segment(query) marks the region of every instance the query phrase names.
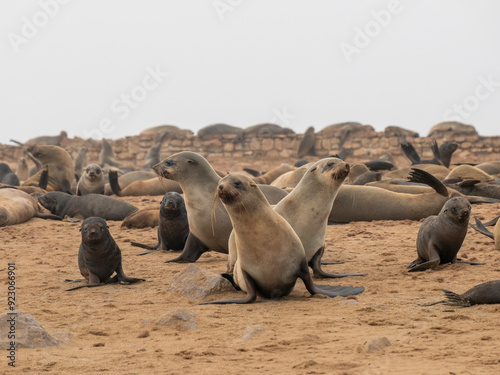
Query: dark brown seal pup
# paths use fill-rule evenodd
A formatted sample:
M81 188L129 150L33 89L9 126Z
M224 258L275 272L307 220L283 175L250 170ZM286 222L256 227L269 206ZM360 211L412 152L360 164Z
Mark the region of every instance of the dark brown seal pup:
M80 229L82 238L78 254L78 263L81 274L88 282L87 284L74 287L66 290L69 291L87 287L96 287L103 283L109 284L118 282L133 283L146 280L126 276L123 272L121 251L111 235L105 220L97 217L89 217L83 221ZM81 281L79 280L66 280L72 282ZM116 272L116 274L112 279L111 276Z
M423 222L419 230L417 237L417 248L418 258L408 266L409 272L421 271L436 267L440 264L452 263L483 264L485 263L465 262L457 258L457 254L461 247L467 233L468 225L471 209L469 202L464 197L455 197L448 200L442 208L439 214L427 217Z
M77 195L98 194L104 194L105 190L105 181L104 176L102 170L100 166L96 164L88 164L78 182L76 189Z
M237 286L247 292L247 296L243 298L206 302L201 304L227 304L232 303L243 304L255 302L257 293L266 298L278 298L290 294L298 278L303 281L308 291L312 294L323 294L330 297L355 295L363 291L365 287L315 285L309 271L305 252L300 239L287 221L272 208L255 182L242 174L229 174L220 181L216 192L224 205L230 217L233 227L237 258L234 268L234 281Z
M138 255L142 255L159 250L173 250L178 251L183 250L187 238L189 233L189 227L186 209L184 200L182 196L175 192L170 192L165 194L160 204L159 221L159 225L157 233L158 237L158 243L154 246L149 246L134 242L130 243L134 246L150 249L149 251L138 254Z
M458 306L468 307L479 304L500 304L500 280L495 280L493 281L489 281L475 286L461 295L455 293L447 290L443 290L446 300L425 304L422 306L430 306L442 303Z
M66 216L85 219L94 216L100 217L106 220L122 220L131 213L137 209L132 205L114 198L99 194L90 194L82 196L74 196L61 192L50 192L39 197L38 200L42 206L48 209L54 214L63 218Z

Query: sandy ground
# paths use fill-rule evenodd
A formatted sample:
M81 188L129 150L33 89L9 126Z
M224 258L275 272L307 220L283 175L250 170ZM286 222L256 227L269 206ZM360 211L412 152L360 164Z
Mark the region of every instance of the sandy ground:
M175 254L165 252L136 257L140 249L131 246L130 241L155 244L156 229L120 229L120 222L109 222L110 231L122 250L124 271L130 276L145 278L147 282L131 285L110 285L67 292L64 279L78 278L77 253L80 241L79 223L32 219L26 223L0 229L0 289L3 293L1 312L7 310L7 262L15 262L17 277L16 301L18 310L33 315L49 333L70 339L55 348L18 349L15 372L75 374L104 373L136 374L239 373L360 374L500 374L500 332L498 328L499 305L487 305L459 308L442 305L422 308L419 304L442 299L441 288L461 293L479 283L500 278L500 252L494 249L493 241L470 228L459 255L464 259L488 262L486 266L445 265L436 270L408 274L405 267L416 258L415 241L421 222L403 221L362 222L328 226L324 260L342 260L345 264L324 266L326 270L333 272L368 272L368 276L316 281L321 284L366 286L365 292L352 298L310 296L300 280L290 296L276 301L261 299L251 305L201 306L181 295L167 292L168 284L175 275L186 269L187 264L164 264ZM197 330L180 330L166 326L146 326L145 319L157 319L178 308L188 309L195 314ZM217 273L225 272L227 255L207 252L195 265ZM500 204L473 206L472 214L488 220L500 214ZM367 353L363 344L374 337L386 337L392 345L379 352ZM122 198L139 207L160 203L159 197ZM0 373L13 373L4 352L0 357ZM242 296L241 292L222 293L217 299ZM244 340L246 330L253 327L259 332Z

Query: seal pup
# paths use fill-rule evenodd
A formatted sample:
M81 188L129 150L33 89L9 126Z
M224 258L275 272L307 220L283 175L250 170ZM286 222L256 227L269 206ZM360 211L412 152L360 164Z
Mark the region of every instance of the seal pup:
M146 280L127 276L123 272L121 251L111 235L105 220L97 217L89 217L83 221L80 229L82 238L78 253L78 263L81 275L87 280L87 284L74 287L66 290L69 291L87 287L96 287L103 283L109 284L118 282L127 283L133 283ZM68 282L76 282L84 280L65 280ZM111 276L116 272L116 274L112 279Z
M94 216L100 217L106 220L122 220L138 208L130 204L111 197L99 194L89 194L82 196L74 196L61 192L49 192L39 197L38 200L42 206L50 210L52 214L62 217L68 216L74 218L78 218L85 219Z
M316 162L309 168L293 191L284 198L273 209L289 223L301 240L304 248L308 265L312 268L314 276L335 278L367 275L364 273L336 274L324 272L321 268L321 261L325 248L325 238L329 215L332 210L337 193L348 174L350 169L349 164L337 158L325 158Z
M104 176L102 170L100 166L96 164L88 164L85 169L77 184L76 191L78 196L89 194L104 194L105 190L105 183Z
M183 250L187 238L189 233L189 226L185 204L183 197L179 193L173 192L168 192L163 197L160 205L159 218L159 225L157 233L158 238L158 242L155 246L150 246L134 242L130 245L144 248L150 250L137 255L142 255L159 250L171 250L178 251Z
M232 228L231 221L224 207L215 193L219 182L220 177L204 157L196 153L188 151L184 151L172 155L153 167L154 171L160 176L177 182L183 191L190 229L189 235L182 253L177 257L165 262L194 262L205 252L210 250L228 254L228 241ZM266 198L274 205L287 194L283 190L267 185L262 185Z
M477 218L475 218L476 225L468 224L477 231L486 236L494 240L495 248L496 250L500 250L500 216L489 222L484 224ZM493 233L489 231L486 227L490 225L495 225Z
M1 162L0 165L0 183L1 183L13 186L19 186L20 182L18 176L13 172L8 164Z
M490 281L477 285L460 295L451 291L442 289L447 299L422 305L423 306L430 306L442 303L455 306L468 307L479 304L500 304L500 280L493 280L495 281Z
M8 187L4 187L0 189L0 227L5 226L19 224L25 222L33 217L37 217L45 219L61 220L63 218L52 214L41 205L29 194L16 188Z
M418 232L416 244L417 248L418 258L408 266L409 272L422 271L436 267L441 264L450 263L465 263L475 265L486 263L466 262L457 258L457 254L461 247L467 233L468 223L471 210L471 206L467 199L460 197L455 197L450 199L446 202L437 216L433 215L426 218L423 222Z
M229 174L220 181L217 190L217 194L226 208L234 228L234 244L236 248L237 257L234 269L234 283L248 294L243 298L205 302L201 304L227 304L231 303L242 304L251 303L255 301L258 294L266 298L278 298L290 294L298 278L303 281L308 291L312 294L323 294L331 297L355 295L364 291L364 287L321 286L314 284L308 268L306 256L301 240L287 221L273 209L253 180L241 174Z

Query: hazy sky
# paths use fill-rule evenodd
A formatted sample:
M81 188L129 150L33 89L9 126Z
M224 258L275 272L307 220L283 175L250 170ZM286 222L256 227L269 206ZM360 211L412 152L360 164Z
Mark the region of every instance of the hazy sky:
M452 0L404 1L206 0L202 1L43 0L39 1L2 1L0 7L1 120L0 143L6 143L12 138L23 141L38 135L58 134L63 129L71 136L116 138L137 134L144 128L162 124L170 124L195 131L209 124L221 122L242 127L264 122L274 122L302 133L311 124L318 130L329 124L346 121L358 121L382 130L389 125L397 125L418 131L424 137L432 125L445 120L459 120L475 126L481 135L500 135L500 1L464 1Z

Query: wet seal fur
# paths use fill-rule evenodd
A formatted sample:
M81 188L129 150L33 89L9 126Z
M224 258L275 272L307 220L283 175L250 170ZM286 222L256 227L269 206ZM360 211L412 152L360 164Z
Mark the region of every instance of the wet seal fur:
M38 200L42 206L50 210L52 214L62 217L68 216L74 218L80 218L84 219L95 216L108 220L122 220L138 208L130 204L111 197L99 194L90 194L82 196L72 196L62 192L50 192L39 197Z
M103 283L107 284L119 282L126 283L133 283L146 280L127 276L123 272L121 251L111 235L105 220L97 217L90 217L83 221L80 229L82 238L78 254L78 263L80 272L88 282L87 284L74 287L66 290L69 291L87 287L96 287ZM65 280L68 282L76 282L85 280ZM115 272L115 276L111 277Z
M234 283L248 294L243 298L205 302L201 304L227 304L231 303L242 304L251 303L255 301L258 294L266 298L278 298L290 294L298 278L302 279L308 291L312 294L323 294L331 297L356 295L364 291L364 287L317 285L313 283L311 275L308 268L306 256L301 240L287 221L273 209L255 182L242 174L229 174L220 181L217 190L217 194L226 208L234 228L234 244L236 248L237 258L234 268Z
M134 242L130 245L147 249L150 250L137 255L142 255L159 250L173 250L178 251L183 250L186 241L189 234L189 226L185 204L183 197L179 194L175 192L170 192L165 194L160 204L159 219L159 225L157 233L158 237L158 243L154 246L150 246Z
M460 295L451 291L442 289L447 299L422 305L423 306L430 306L442 303L455 306L468 307L479 304L500 304L500 280L493 280L495 281L490 281L477 285Z
M442 208L439 214L427 217L422 223L417 236L417 248L418 258L408 266L409 272L422 271L436 267L441 264L452 263L464 263L476 265L485 263L468 262L457 259L457 254L461 247L467 233L468 225L471 209L469 202L464 197L455 197L448 200Z
M105 190L105 182L104 175L100 166L96 164L88 164L78 182L76 189L77 195L98 194L104 194Z

